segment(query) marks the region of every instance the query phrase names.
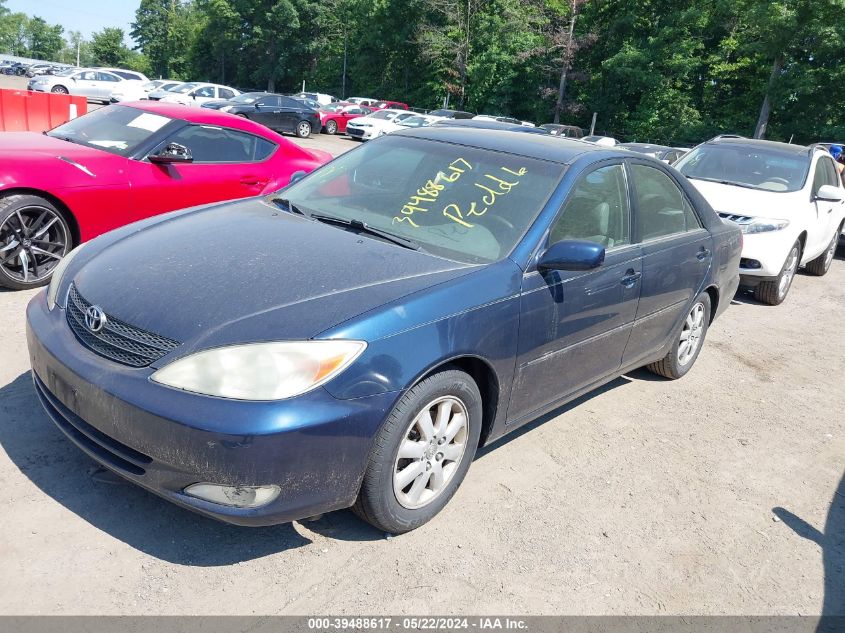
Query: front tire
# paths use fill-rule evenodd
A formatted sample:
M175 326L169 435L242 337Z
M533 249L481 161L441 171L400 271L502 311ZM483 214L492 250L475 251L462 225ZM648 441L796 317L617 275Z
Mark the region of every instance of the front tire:
M670 379L679 379L689 371L697 360L704 343L709 325L711 312L711 302L708 293L704 292L697 297L684 321L672 347L668 354L661 360L647 365L647 369L657 374Z
M821 255L807 264L805 268L808 273L815 276L823 276L829 271L838 245L840 233L842 229L842 224L836 230L829 245Z
M410 531L428 522L445 507L463 480L472 461L479 441L482 419L482 401L478 387L468 374L455 369L442 371L423 380L407 392L393 409L376 438L358 497L353 509L361 518L381 530L397 534Z
M777 278L772 281L766 281L760 282L754 291L754 295L755 299L763 303L773 306L781 304L785 299L790 289L801 260L801 246L800 241L796 241L791 249Z
M64 86L60 85L55 85L51 90L52 93L59 94L69 94L69 93L68 89Z
M49 283L56 265L73 247L70 228L62 213L49 201L39 196L27 195L10 195L0 199L0 286L20 290L35 288Z
M327 134L332 135L336 134L338 130L338 126L337 122L333 120L329 120L326 124L325 128Z
M312 129L311 124L307 121L300 121L296 127L296 133L297 137L302 138L309 138L312 133Z

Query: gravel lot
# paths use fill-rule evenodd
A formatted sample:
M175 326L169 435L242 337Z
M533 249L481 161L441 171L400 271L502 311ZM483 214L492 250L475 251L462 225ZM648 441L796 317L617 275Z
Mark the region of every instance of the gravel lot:
M740 295L711 331L694 371L682 380L668 383L640 369L482 451L453 501L436 520L412 533L388 539L344 510L311 522L256 529L230 527L177 508L132 485L98 481L95 464L65 439L41 410L31 384L24 335L24 308L33 292L0 292L0 588L0 614L370 614L374 613L699 614L845 614L845 425L840 407L845 398L845 360L838 344L845 305L845 249L841 248L829 275L821 279L799 274L786 304L772 308ZM303 142L337 153L354 146L352 141L321 136Z

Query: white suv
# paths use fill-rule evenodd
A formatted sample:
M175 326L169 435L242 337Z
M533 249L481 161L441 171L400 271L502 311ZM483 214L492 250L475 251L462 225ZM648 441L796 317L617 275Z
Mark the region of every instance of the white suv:
M674 166L691 181L721 217L738 223L745 237L740 266L741 285L753 289L756 299L770 305L778 305L786 298L798 267L803 265L808 273L821 276L829 270L845 218L845 192L830 154L821 148L737 138L718 138L698 146Z

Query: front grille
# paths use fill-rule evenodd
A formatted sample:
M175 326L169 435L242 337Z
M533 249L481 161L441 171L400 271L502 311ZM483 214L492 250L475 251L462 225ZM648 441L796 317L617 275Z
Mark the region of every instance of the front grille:
M166 355L179 346L179 342L135 327L107 314L106 323L102 330L96 333L91 332L85 325L85 312L92 304L84 299L72 284L69 291L67 306L67 319L70 326L82 344L97 354L119 363L134 367L144 367Z
M732 214L724 212L719 212L718 214L721 218L729 220L739 224L746 224L752 221L754 218L737 214Z
M347 127L347 134L350 136L363 136L365 132L365 130L357 128Z

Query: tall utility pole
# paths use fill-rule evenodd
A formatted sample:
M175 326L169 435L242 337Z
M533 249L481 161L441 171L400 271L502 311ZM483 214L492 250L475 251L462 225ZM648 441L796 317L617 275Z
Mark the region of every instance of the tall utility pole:
M570 0L571 16L562 62L561 74L554 114L553 122L556 124L560 122L560 115L563 108L563 101L565 94L568 73L571 62L573 38L574 38L574 30L578 12L578 4L577 0Z
M80 65L80 56L81 40L77 40L77 47L76 66L79 67Z
M347 66L347 60L348 50L347 46L348 42L348 29L347 25L348 21L344 19L344 51L343 64L342 85L341 98L345 100L346 96Z

